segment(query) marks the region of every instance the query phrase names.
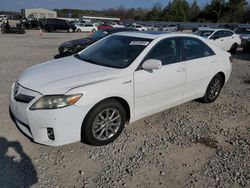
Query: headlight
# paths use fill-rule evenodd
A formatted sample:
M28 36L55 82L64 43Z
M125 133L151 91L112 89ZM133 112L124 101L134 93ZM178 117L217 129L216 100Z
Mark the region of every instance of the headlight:
M30 110L47 109L56 109L61 108L75 104L80 98L81 98L82 94L76 94L74 95L50 95L44 96L38 99L30 108Z

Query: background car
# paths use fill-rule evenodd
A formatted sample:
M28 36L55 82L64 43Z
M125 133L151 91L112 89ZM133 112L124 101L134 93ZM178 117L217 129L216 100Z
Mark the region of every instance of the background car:
M99 30L89 37L84 38L75 40L68 41L61 44L58 49L59 53L59 54L54 57L56 58L65 57L71 55L72 55L82 50L88 46L101 39L109 35L117 32L128 31L138 31L135 29L131 28L127 28L123 27L125 28L117 28L103 29Z
M210 28L206 29L202 29L198 30L195 32L194 33L198 35L208 39L209 40L217 46L226 51L233 53L237 50L238 46L240 46L241 42L240 36L234 33L233 31L225 29L217 29Z
M72 24L71 24L66 20L59 19L53 18L49 18L47 19L43 19L42 22L42 27L45 31L52 32L56 31L57 30L65 30L69 32L74 32L76 30L76 26Z
M105 23L97 26L98 30L103 29L109 29L114 27L108 24Z
M162 28L162 31L173 32L177 31L177 25L173 24L169 24L171 25L167 25Z
M148 29L142 25L138 24L134 24L130 25L130 28L132 28L136 29L140 31L148 31Z
M76 26L76 31L79 32L96 32L98 30L97 26L96 26L92 24L88 23L86 24L78 24L74 25Z
M241 45L243 49L244 52L250 52L250 26L240 26L242 27L238 27L235 31L236 34L240 35L241 41Z
M117 22L112 22L110 25L114 28L122 28L126 26L119 24L115 23Z

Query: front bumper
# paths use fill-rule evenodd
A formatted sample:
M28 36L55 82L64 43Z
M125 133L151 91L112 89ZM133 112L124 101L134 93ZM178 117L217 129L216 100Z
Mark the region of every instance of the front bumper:
M20 85L19 90L22 94L36 96L33 100L28 103L18 102L14 97L14 83L11 90L10 99L10 110L13 115L13 118L16 124L21 131L35 142L46 145L55 146L63 145L79 141L81 140L81 129L83 120L87 113L89 109L88 107L82 107L75 105L59 109L47 110L29 110L30 106L39 98L43 95L25 88ZM49 138L48 133L48 128L52 128L54 132L55 139L53 140Z

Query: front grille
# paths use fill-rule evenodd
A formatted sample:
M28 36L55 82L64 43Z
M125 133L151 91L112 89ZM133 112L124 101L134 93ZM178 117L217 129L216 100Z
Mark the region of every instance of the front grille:
M14 96L15 100L19 102L25 103L29 103L31 101L35 98L34 96L30 96L21 94L17 94L19 95Z

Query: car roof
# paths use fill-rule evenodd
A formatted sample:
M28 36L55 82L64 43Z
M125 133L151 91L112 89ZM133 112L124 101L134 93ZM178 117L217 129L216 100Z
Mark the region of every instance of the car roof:
M177 36L182 37L180 36L185 37L194 37L198 38L197 36L193 34L183 33L171 33L156 31L146 31L144 32L123 32L115 33L114 35L128 36L133 37L145 38L154 40L155 39L161 37L168 37L166 36L173 37L179 37Z

